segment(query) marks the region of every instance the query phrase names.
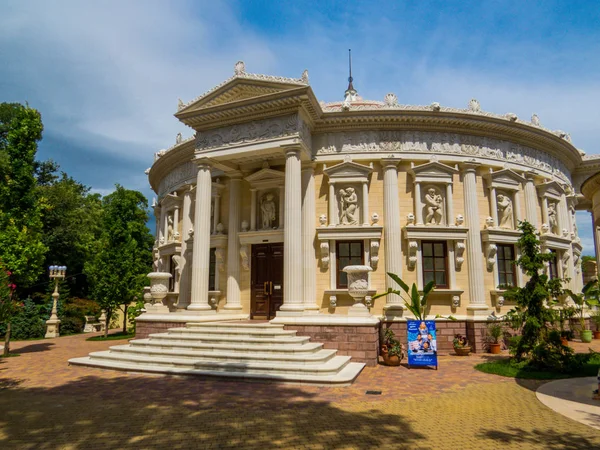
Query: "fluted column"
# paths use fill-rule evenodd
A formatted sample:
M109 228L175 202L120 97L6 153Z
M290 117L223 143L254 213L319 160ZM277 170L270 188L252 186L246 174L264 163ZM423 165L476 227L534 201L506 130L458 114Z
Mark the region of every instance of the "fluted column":
M493 223L495 227L499 227L498 214L497 197L496 188L491 186L490 191L490 214L493 220Z
M337 218L335 212L335 201L336 203L335 194L335 184L330 181L329 182L329 187L328 210L328 215L329 213L328 222L328 226L335 226L337 223Z
M384 173L383 211L384 227L385 271L394 273L401 277L402 270L401 230L398 185L398 171L397 166L399 162L397 159L384 159L382 162ZM386 314L393 315L400 312L403 308L403 303L399 295L386 295L386 305L384 307ZM399 289L399 286L388 276L386 276L386 288Z
M478 207L478 198L476 176L477 163L466 163L463 169L463 181L464 195L465 221L468 228L466 249L467 253L469 294L469 304L467 308L471 314L476 315L478 311L484 311L488 309L486 302L486 295L484 287L484 272L482 258L482 251L480 231L480 221Z
M300 149L290 148L285 151L286 162L285 167L285 202L284 225L284 280L283 285L284 302L280 309L282 312L295 313L301 313L304 308L303 302L302 233L302 195Z
M537 217L537 194L534 182L534 178L533 174L529 173L526 176L526 180L524 189L525 199L525 218L535 229L539 228Z
M415 217L417 225L423 225L423 206L421 196L421 185L418 180L415 184L415 197L414 201L415 207ZM396 172L396 178L397 176L397 170Z
M521 208L520 201L520 191L514 191L513 196L513 214L514 228L516 229L520 220L522 220Z
M191 286L191 270L192 262L191 257L192 253L191 251L188 232L192 226L191 214L192 208L192 196L193 188L191 187L184 192L183 200L182 219L181 248L180 277L179 292L177 307L185 309L190 304Z
M191 302L187 309L193 311L210 312L214 312L208 302L210 245L210 225L211 191L212 186L211 179L211 166L206 160L197 160L198 169L197 178L194 229L191 298Z
M564 237L568 237L570 240L570 231L571 233L567 200L566 196L563 192L560 201L558 205L559 235ZM565 236L564 230L568 233Z
M452 183L446 183L446 197L447 213L447 217L446 224L449 226L454 226L454 221L453 198L453 187Z
M239 240L238 236L240 224L240 216L241 174L237 174L230 178L229 193L229 215L227 261L227 282L226 303L223 309L232 310L241 310L240 268Z
M257 209L257 190L256 188L252 188L251 190L250 188L251 196L251 219L250 228L251 232L256 230L257 219L256 215Z
M319 308L316 302L316 258L314 244L316 230L315 221L316 210L315 203L315 191L314 166L312 162L310 165L302 169L302 245L303 267L303 283L304 305L305 310L318 311Z
M217 225L219 224L220 220L220 192L219 194L218 190L213 199L214 205L214 214L212 228L213 234L217 234Z
M177 239L178 235L180 238L179 229L179 209L180 209L178 205L177 204L174 208L173 231L173 240L175 241L179 240Z
M166 224L166 209L163 205L160 208L160 215L159 236L159 245L161 245L165 243L167 243L167 230L165 226Z
M363 199L362 206L362 218L363 226L369 226L369 208L368 187L368 183L369 182L365 181L362 184L362 195Z
M280 187L279 190L279 215L278 220L279 218L278 228L281 229L284 227L285 220L285 210L284 201L286 197L284 197L288 194L284 191L284 187Z

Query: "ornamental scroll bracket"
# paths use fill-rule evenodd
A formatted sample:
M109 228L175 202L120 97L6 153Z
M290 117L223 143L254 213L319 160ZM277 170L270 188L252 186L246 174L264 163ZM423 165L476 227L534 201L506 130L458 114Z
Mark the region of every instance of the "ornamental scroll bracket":
M416 267L417 260L418 242L417 240L409 240L408 245L408 268L412 270Z
M466 246L464 240L457 240L455 246L455 270L460 271L462 266L464 262L464 254Z
M487 270L492 271L495 265L496 261L497 245L494 243L489 242L486 247L486 258Z
M374 239L370 241L370 257L371 267L375 270L376 270L378 265L379 259L379 252L380 244L379 240Z
M330 259L329 252L329 242L327 241L321 241L320 245L321 257L321 265L323 269L327 269L329 266Z
M243 245L241 246L240 247L240 252L242 267L245 271L250 269L249 263L248 252L248 247L247 245Z

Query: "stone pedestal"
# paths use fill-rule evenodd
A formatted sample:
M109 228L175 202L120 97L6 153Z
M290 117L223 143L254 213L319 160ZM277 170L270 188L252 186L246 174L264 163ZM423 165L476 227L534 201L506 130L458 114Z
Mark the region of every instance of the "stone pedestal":
M348 313L349 316L371 316L369 310L363 302L368 293L368 274L372 271L371 267L364 265L353 265L347 266L342 270L348 275L348 293L355 301L354 305L349 308Z
M153 272L148 274L148 279L150 277L151 285L150 293L152 298L152 303L148 303L144 305L146 312L152 314L169 313L169 307L163 302L168 293L168 287L169 279L173 276L169 273L161 272Z

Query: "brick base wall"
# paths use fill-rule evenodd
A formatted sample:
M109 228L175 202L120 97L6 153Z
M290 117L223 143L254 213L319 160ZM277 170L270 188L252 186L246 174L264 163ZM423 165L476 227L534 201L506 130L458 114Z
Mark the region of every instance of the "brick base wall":
M167 332L169 328L185 327L187 324L180 322L159 322L141 321L137 321L136 326L136 332L135 339L142 339L147 338L150 334L157 333L162 333Z
M351 356L353 361L358 362L362 362L369 366L374 366L378 364L379 346L379 326L313 326L285 325L284 330L297 330L297 336L306 336L311 338L311 342L319 343L323 343L325 349L333 349L337 350L337 354L343 356Z

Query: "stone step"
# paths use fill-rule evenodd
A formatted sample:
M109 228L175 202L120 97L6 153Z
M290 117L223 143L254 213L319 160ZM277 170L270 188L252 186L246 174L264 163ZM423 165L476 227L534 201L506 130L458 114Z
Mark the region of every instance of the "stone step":
M273 329L271 330L279 329L283 330L284 325L271 324L267 322L263 323L251 323L229 322L188 322L186 324L186 328L194 328L217 329Z
M258 344L241 344L233 342L229 343L207 343L195 342L191 340L179 342L167 339L153 338L152 340L148 339L138 339L130 341L131 346L138 346L155 348L174 349L185 349L206 351L219 352L224 351L236 353L254 353L258 352L265 353L272 353L276 354L281 353L308 354L315 353L319 351L323 348L323 344L310 342L301 344L289 345L274 345L261 342Z
M309 342L309 337L288 336L265 338L260 338L240 336L236 336L232 337L209 334L195 333L186 334L182 333L173 334L169 333L157 333L148 335L151 340L156 338L179 342L184 342L189 341L209 343L211 342L216 343L236 343L241 345L246 344L256 344L283 345L281 346L300 344Z
M280 364L322 364L333 358L336 354L336 350L323 350L313 353L284 353L276 354L254 351L250 353L231 352L221 351L217 352L185 349L170 349L125 345L119 345L110 347L111 352L123 353L144 356L153 356L200 360L226 361L231 362L258 361L263 361L276 362Z
M362 363L348 363L337 373L330 375L313 375L306 373L302 374L282 373L263 373L233 372L205 369L186 369L182 368L135 364L127 362L111 360L93 359L88 356L69 360L69 364L131 372L154 373L176 375L187 375L213 377L239 378L248 381L274 381L282 383L303 383L321 386L350 386L366 365Z
M185 328L182 327L178 328L171 328L167 330L169 334L176 335L214 335L226 337L240 337L269 338L276 337L295 336L297 332L294 330L284 330L280 328L269 329L265 328L258 328L254 329L250 328L236 329L221 327L197 327Z
M215 372L236 372L260 374L277 373L299 375L305 374L310 375L334 375L350 362L350 356L335 356L323 364L278 364L277 362L265 361L225 362L210 360L197 360L186 358L135 355L109 351L91 352L89 356L92 361L97 360L110 361L132 365L169 368L177 368L191 370L207 370Z

